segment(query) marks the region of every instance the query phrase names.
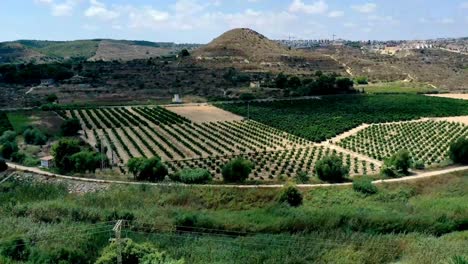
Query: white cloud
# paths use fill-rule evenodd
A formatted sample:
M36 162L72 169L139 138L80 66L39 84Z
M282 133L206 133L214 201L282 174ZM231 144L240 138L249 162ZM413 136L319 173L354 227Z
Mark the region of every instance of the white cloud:
M120 13L114 10L111 10L107 8L104 4L96 0L90 0L90 2L91 6L84 12L85 16L90 17L95 17L104 20L112 20L120 16Z
M72 15L73 11L73 10L77 4L80 0L69 0L58 2L53 1L55 0L35 0L35 3L42 4L49 6L50 9L53 16L68 16Z
M366 4L358 5L353 5L351 8L358 12L363 13L371 13L375 11L377 7L378 6L374 3L364 3Z
M342 17L344 14L344 12L342 11L332 11L328 13L328 16L332 18Z
M154 29L159 29L164 28L164 24L168 23L170 16L170 14L166 12L160 11L149 6L145 6L147 7L139 8L131 7L127 7L129 20L130 20L129 27L139 29L147 29L145 28Z
M441 24L451 24L455 23L455 20L451 18L441 18L443 19L439 19L437 22Z
M320 14L325 13L328 9L328 5L322 0L317 1L311 4L306 4L301 0L293 0L293 1L289 7L289 12L294 13L318 14Z
M195 0L178 0L173 7L177 15L189 15L197 13L203 11L206 7L206 5L202 4Z

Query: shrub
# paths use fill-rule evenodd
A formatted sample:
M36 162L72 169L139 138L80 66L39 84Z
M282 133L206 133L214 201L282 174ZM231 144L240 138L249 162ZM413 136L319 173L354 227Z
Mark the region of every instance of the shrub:
M36 128L28 128L23 132L23 136L26 143L29 144L39 145L43 145L47 142L47 138L41 131Z
M30 252L27 242L22 238L14 238L5 243L1 250L1 255L5 256L13 260L18 261L22 261L27 260Z
M414 162L412 166L415 169L421 170L425 169L425 165L424 162L423 162L419 160L418 160Z
M0 172L2 172L8 169L8 167L5 161L6 160L0 159Z
M364 178L356 179L353 182L353 189L358 192L360 192L364 194L369 194L369 195L377 193L378 190L376 186L373 184L371 179L362 177Z
M297 173L296 177L295 175L295 180L296 182L301 184L308 183L310 179L309 175L305 172L304 172L300 171L302 172Z
M107 158L106 156L100 153L91 151L81 151L79 152L74 154L70 156L70 160L73 165L73 169L74 171L83 173L87 171L94 172L95 172L96 169L100 167L102 162L104 161L104 165L108 163Z
M81 126L79 120L75 118L70 119L66 120L62 123L60 130L61 129L62 136L75 136L81 128Z
M222 171L222 175L225 182L229 182L233 183L238 182L243 182L247 179L253 168L253 164L251 161L240 158L238 158L229 162L223 167Z
M452 161L456 163L467 164L468 164L468 139L466 138L461 138L451 144L449 150L449 155Z
M70 171L75 167L71 159L71 156L76 153L80 152L80 148L79 141L77 140L64 138L59 141L53 145L52 149L52 153L54 157L55 166L63 172L68 172Z
M358 76L355 80L355 81L357 84L361 84L361 85L363 84L365 84L363 85L368 84L368 78L363 76L359 77Z
M18 151L18 147L16 143L17 142L7 142L2 145L0 154L3 158L8 159L10 159L13 153L14 153Z
M297 207L301 205L303 201L303 197L299 190L295 186L291 184L286 184L283 188L280 194L279 201L279 202L283 203L287 202L290 206Z
M340 182L344 181L346 177L349 173L349 167L343 165L341 158L335 155L325 157L317 162L315 167L315 171L319 179L329 182Z
M8 142L12 142L15 141L16 135L17 135L16 132L8 130L3 132L2 136L0 136L0 144L4 144Z
M382 168L382 174L383 174L389 177L393 177L401 175L401 174L406 175L409 173L409 168L411 167L412 163L412 159L410 153L406 150L400 150L400 151L396 153L389 158L385 160L384 165Z
M122 263L147 263L149 264L153 263L168 264L182 264L185 262L182 260L177 261L172 259L163 252L159 252L153 244L145 243L139 244L130 239L125 239L122 243L120 252L122 256ZM95 263L98 264L110 264L117 263L117 256L119 253L119 248L116 243L112 243L104 249L102 254Z
M127 163L129 170L134 176L136 180L143 181L162 181L168 173L168 171L166 167L161 160L160 157L156 156L149 159L143 158L134 158L130 159Z
M209 182L212 180L212 176L209 171L205 169L198 168L196 169L184 169L170 176L170 178L174 181L176 181L188 184L201 184Z

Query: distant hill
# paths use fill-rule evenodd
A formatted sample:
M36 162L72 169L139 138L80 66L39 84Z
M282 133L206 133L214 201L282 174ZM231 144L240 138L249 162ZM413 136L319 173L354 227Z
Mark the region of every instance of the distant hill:
M183 48L191 49L200 46L195 44L178 44L167 42L159 42L101 39L95 39L91 40L61 41L23 40L0 43L0 63L23 63L34 62L39 63L61 61L72 58L81 58L89 60L104 60L108 61L115 60L124 60L143 59L157 56L166 55L177 52Z
M246 28L238 28L226 32L207 44L193 51L193 58L199 63L207 67L233 67L245 71L281 72L303 74L311 74L317 70L333 72L346 74L343 67L331 58L318 53L310 52L305 52L298 50L292 50L276 42L253 30Z

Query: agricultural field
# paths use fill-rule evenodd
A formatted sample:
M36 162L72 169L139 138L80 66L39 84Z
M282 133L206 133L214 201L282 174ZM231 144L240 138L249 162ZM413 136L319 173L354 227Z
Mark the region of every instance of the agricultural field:
M306 139L316 142L324 141L364 123L368 124L412 120L427 117L436 117L468 115L468 102L466 101L424 96L424 95L401 94L389 95L382 94L378 95L363 95L325 96L320 100L299 100L292 102L288 101L262 102L251 102L248 110L247 104L243 103L231 104L218 104L221 108L242 116L247 116L249 111L251 119Z
M327 146L321 146L310 141L262 124L252 120L244 120L240 117L212 106L200 106L200 110L193 108L197 106L188 106L192 110L203 112L207 110L218 113L214 115L218 121L212 121L206 122L207 119L196 115L185 117L158 106L144 106L140 107L116 107L85 109L71 109L58 112L65 118L77 118L81 123L83 132L82 137L93 146L98 146L102 144L107 147L107 155L113 163L123 167L130 158L160 156L167 163L170 173L174 173L184 168L204 168L210 171L215 179L221 179L221 169L224 164L235 157L245 157L252 161L255 166L250 180L274 180L280 177L292 177L301 172L313 172L315 162L328 154L335 154L342 158L344 163L350 166L350 175L374 174L379 171L380 162L372 160L364 160L353 155ZM188 112L180 107L169 107L183 114Z
M440 164L448 159L448 152L450 143L461 137L468 137L468 126L461 123L442 121L426 120L424 121L419 121L401 122L385 124L374 124L358 132L354 135L347 137L336 143L341 147L360 153L378 160L384 160L400 150L404 149L409 151L415 162L428 166Z

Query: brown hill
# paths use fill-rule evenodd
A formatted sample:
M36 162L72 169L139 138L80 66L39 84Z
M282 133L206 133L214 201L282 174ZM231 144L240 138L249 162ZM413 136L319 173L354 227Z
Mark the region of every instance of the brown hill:
M287 48L269 39L263 35L253 30L245 28L238 28L226 32L208 44L198 49L194 53L193 55L207 57L241 57L250 60L259 60L276 59L280 57L281 55L288 56L290 52Z
M218 68L233 67L245 71L282 72L294 74L310 74L318 70L326 72L334 72L345 75L346 73L340 64L328 57L318 53L292 50L276 42L253 30L245 28L238 28L226 32L208 44L193 51L193 57L197 59L197 63L209 68Z
M135 45L130 43L124 43L120 41L104 40L100 41L95 55L88 60L92 61L101 60L105 61L120 60L127 61L137 59L142 59L164 55L168 55L174 49L170 47L163 48L139 45Z

